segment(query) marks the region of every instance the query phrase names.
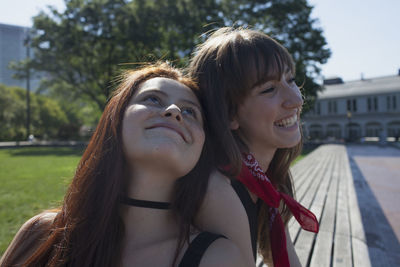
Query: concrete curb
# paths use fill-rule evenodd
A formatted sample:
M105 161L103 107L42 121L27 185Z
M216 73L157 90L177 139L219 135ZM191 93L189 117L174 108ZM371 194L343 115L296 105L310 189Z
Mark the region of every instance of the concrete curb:
M28 147L83 147L87 146L88 142L89 141L16 141L12 142L0 142L0 149L5 148L9 148Z

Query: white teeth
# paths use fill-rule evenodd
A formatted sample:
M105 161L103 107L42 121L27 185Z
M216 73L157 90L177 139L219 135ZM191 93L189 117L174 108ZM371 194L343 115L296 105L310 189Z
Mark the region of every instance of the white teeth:
M294 125L297 121L297 114L294 114L293 116L289 118L283 119L277 122L275 122L275 126L276 125L280 127L290 127Z

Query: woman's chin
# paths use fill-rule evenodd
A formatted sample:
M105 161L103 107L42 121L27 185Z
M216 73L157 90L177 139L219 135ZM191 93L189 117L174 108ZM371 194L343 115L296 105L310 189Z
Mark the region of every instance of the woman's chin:
M185 175L191 171L194 167L198 161L198 157L194 157L194 153L186 153L177 148L174 144L168 144L164 143L161 145L155 145L150 148L145 149L140 151L136 150L134 155L128 156L130 162L135 165L137 164L151 166L151 168L163 169L164 170L174 174L177 178Z

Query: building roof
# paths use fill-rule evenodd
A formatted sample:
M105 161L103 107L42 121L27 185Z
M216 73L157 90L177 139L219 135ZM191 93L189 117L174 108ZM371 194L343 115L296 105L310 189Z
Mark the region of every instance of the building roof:
M400 93L400 75L392 75L394 76L389 76L367 79L346 82L342 84L328 85L324 85L325 89L317 94L319 99L338 98L352 96L371 95L387 93L393 93L395 92Z
M0 28L7 29L29 29L29 27L22 26L9 24L0 23Z

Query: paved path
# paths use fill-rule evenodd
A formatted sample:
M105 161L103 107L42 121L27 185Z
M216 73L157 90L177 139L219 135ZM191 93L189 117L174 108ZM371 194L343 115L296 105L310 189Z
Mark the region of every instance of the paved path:
M367 240L368 248L372 266L400 266L400 161L400 149L389 147L370 146L366 145L362 146L353 145L347 147L349 158L362 219Z

